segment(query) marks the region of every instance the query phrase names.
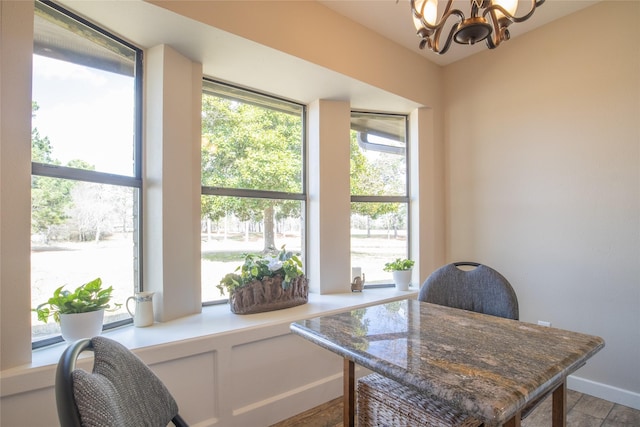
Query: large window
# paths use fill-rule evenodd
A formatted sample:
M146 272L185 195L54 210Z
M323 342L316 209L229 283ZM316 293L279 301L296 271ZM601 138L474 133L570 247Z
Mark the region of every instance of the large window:
M391 273L383 271L384 264L397 258L409 257L409 232L407 168L407 146L406 142L407 124L407 116L397 115L351 112L351 162L350 166L351 186L351 265L360 269L365 275L367 285L383 285L392 283Z
M69 291L99 276L105 285L114 287L113 301L120 304L141 287L139 234L141 174L141 51L51 3L37 1L35 5L32 104L32 145L31 280L32 308L45 301L63 284ZM34 347L59 340L59 327L51 320L47 323L39 322L34 312L32 320L32 339ZM130 318L122 307L119 311L105 313L105 323L113 325Z
M243 262L245 253L262 253L278 250L283 246L288 250L302 255L304 260L305 201L304 106L209 80L203 82L202 115L202 291L204 303L227 299L216 287L224 276L235 271Z

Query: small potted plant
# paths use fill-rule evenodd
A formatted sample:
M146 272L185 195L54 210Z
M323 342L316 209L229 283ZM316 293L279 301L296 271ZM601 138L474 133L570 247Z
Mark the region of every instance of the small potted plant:
M391 262L386 263L383 270L388 272L392 272L393 276L393 279L397 289L404 291L408 290L409 285L411 281L412 269L415 263L414 261L409 259L404 258L398 258Z
M282 247L280 251L268 254L245 254L245 262L237 268L235 273L230 273L223 277L217 287L224 296L225 291L229 292L229 301L231 311L236 314L248 314L275 310L305 304L308 300L308 281L302 270L302 262L298 256Z
M60 287L55 290L52 297L32 310L37 313L38 320L45 322L51 317L60 324L62 336L67 342L72 342L78 339L92 337L101 334L105 311L113 311L119 308L121 304L110 305L111 295L113 291L112 286L102 289L102 281L99 277L80 286L71 292Z

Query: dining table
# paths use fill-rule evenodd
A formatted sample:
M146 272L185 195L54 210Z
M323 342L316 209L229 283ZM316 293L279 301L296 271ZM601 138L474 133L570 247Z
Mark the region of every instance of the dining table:
M355 426L356 379L355 366L359 365L393 380L423 395L439 400L454 409L482 421L485 426L519 426L523 411L548 395L552 395L552 427L564 427L566 423L567 377L581 367L605 345L604 340L597 336L483 314L424 302L411 298L403 300L383 303L298 321L290 325L291 332L323 348L343 357L344 426Z

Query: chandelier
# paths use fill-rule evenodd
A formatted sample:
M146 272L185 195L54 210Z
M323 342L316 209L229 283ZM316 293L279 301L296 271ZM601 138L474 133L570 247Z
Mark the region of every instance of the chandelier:
M420 49L428 48L438 54L445 54L450 47L452 40L460 44L472 45L485 39L488 49L494 49L503 41L509 40L510 36L508 26L513 23L523 22L532 16L536 8L543 4L545 0L530 0L530 10L524 15L519 17L515 16L518 6L518 0L470 0L470 12L468 18L461 10L452 8L453 0L448 0L442 15L438 16L438 0L410 0L414 23L420 40L419 45ZM441 35L450 17L454 17L449 31L443 45L441 43Z

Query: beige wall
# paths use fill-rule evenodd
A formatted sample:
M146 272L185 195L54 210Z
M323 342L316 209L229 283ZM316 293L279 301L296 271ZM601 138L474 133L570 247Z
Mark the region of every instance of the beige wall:
M640 401L640 86L640 2L607 1L544 27L501 46L445 68L447 187L447 258L451 260L472 259L494 266L510 279L518 295L522 320L534 322L541 320L551 321L553 326L600 335L606 340L606 348L577 373L581 377L629 391L637 406Z
M150 3L239 36L350 77L429 107L439 104L441 91L439 83L440 68L411 51L400 46L363 26L358 25L318 3L313 1L202 1L146 0ZM415 83L425 79L419 84Z
M31 156L29 143L31 132L30 120L31 112L31 79L33 11L33 3L7 2L3 0L0 4L0 86L0 230L0 369L5 369L24 362L24 351L30 347L30 289L28 285L30 280L30 177Z

